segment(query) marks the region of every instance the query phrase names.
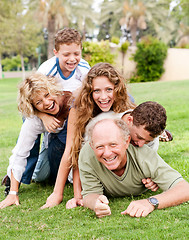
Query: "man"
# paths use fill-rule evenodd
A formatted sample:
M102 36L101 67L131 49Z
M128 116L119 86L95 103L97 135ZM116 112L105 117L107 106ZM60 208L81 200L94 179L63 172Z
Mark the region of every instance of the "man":
M102 217L111 214L111 212L106 195L117 197L128 195L138 195L144 192L145 188L141 181L144 178L150 177L153 181L157 183L164 192L148 199L144 199L131 202L127 209L121 213L123 214L127 214L133 217L145 217L156 208L160 209L180 204L189 200L189 185L176 170L172 169L169 165L164 162L157 153L145 145L139 148L129 144L131 138L129 134L128 128L126 123L119 119L103 119L88 128L90 146L87 142L80 152L79 163L80 176L82 185L82 191L84 206L94 210L98 217Z

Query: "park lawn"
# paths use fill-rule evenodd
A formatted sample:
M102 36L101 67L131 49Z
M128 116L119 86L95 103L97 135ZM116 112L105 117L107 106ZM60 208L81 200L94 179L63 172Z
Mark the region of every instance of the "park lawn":
M139 197L109 198L112 215L101 219L96 218L94 213L90 210L79 207L75 209L67 210L65 208L66 201L70 199L73 195L72 184L67 184L64 193L64 198L63 203L56 207L50 209L40 210L39 208L45 203L46 199L53 190L53 186L44 183L40 184L33 183L29 185L21 185L19 198L21 206L13 206L0 210L0 239L20 239L100 239L98 240L108 239L189 239L189 203L185 203L179 206L169 208L155 211L145 218L132 218L128 216L123 216L120 214L129 204L132 199L146 198L156 193L149 192ZM160 103L166 108L168 117L167 128L173 133L174 141L166 143L160 143L159 153L164 159L168 163L174 168L178 170L187 181L189 181L189 112L188 104L189 100L189 80L184 81L166 82L138 83L129 85L129 91L134 97L137 104L149 100L156 101ZM17 110L16 101L18 79L4 79L0 81L0 180L6 174L6 170L11 151L15 144L22 124L21 117ZM0 186L0 200L4 200L4 186Z

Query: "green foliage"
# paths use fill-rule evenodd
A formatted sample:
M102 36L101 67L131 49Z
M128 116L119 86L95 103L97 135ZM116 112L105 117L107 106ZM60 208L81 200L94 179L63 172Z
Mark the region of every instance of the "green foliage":
M128 48L130 44L129 41L124 41L126 42L123 42L120 48L121 52L125 54L126 53Z
M155 38L151 37L146 37L148 38L144 38L141 42L137 44L137 48L136 52L133 56L134 61L137 63L136 68L136 73L130 80L130 82L142 82L155 81L159 79L164 71L164 66L163 68L164 61L167 55L167 45Z
M112 54L110 50L109 41L101 41L100 43L96 42L83 42L83 47L82 54L84 58L90 65L90 66L94 66L96 63L103 62L107 62L113 65L114 61L115 54Z
M13 58L6 58L2 60L2 63L3 71L11 71L21 69L21 59L19 55L15 56L11 57ZM24 58L24 62L27 63L28 63L28 58Z
M112 43L119 44L120 40L118 37L113 36L111 39L111 41Z

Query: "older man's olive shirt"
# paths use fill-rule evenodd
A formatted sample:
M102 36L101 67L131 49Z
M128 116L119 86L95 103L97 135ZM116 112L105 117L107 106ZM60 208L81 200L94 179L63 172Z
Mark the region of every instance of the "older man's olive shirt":
M83 147L80 153L79 158L79 165L80 177L82 185L82 195L85 196L91 193L104 194L116 197L128 195L138 195L143 193L146 189L141 180L149 177L164 191L172 187L183 179L180 173L170 167L155 151L144 145L143 147L139 148L134 146L130 144L126 152L127 156L127 161L125 170L122 176L118 176L108 169L101 163L96 159L94 152L87 142Z

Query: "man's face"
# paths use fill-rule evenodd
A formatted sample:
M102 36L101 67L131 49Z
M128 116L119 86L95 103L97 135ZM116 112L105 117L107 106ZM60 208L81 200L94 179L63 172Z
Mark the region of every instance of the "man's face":
M92 142L91 147L92 147L99 162L100 162L108 169L114 171L118 171L120 170L125 166L127 158L126 157L126 148L127 150L129 144L130 136L128 136L128 140L126 141L125 142L119 128L117 127L113 121L109 120L105 120L105 121L99 123L94 127L92 137Z
M154 140L154 138L150 136L150 135L149 131L148 131L143 128L145 127L141 125L139 126L138 127L133 124L131 124L133 125L129 127L131 139L131 143L135 146L142 147L143 145L148 143Z
M65 77L68 77L71 72L75 69L80 61L81 57L81 45L79 45L75 43L70 43L72 44L64 44L60 45L60 47L58 51L54 50L55 57L56 56L59 60L59 64L62 71Z

